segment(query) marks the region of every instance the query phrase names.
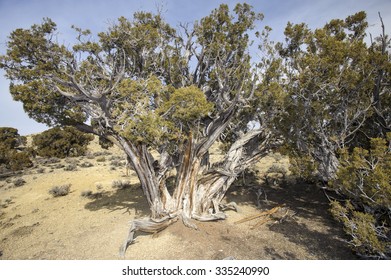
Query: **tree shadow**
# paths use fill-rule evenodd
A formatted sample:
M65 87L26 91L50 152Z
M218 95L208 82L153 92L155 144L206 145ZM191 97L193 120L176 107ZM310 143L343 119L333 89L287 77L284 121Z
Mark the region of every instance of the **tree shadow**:
M296 260L297 258L295 254L291 252L283 252L283 254L278 253L276 249L272 247L265 247L264 250L265 252L271 259L276 260Z
M85 209L92 211L97 211L103 209L107 209L111 212L117 211L121 211L123 214L128 213L130 216L134 211L136 214L136 218L150 215L150 209L148 205L147 201L139 184L134 184L128 186L124 188L119 188L114 191L108 191L97 193L88 198L91 200L85 205Z
M334 220L329 210L329 202L324 193L323 190L312 184L302 183L288 183L285 181L275 185L270 186L265 184L259 185L267 195L267 201L262 198L261 203L260 211L268 210L278 205L283 205L293 211L295 214L292 219L289 219L282 222L269 225L269 230L283 235L288 241L296 244L304 248L317 259L357 259L348 246L343 240L346 237L341 225ZM232 189L227 196L230 201L236 201L239 205L250 205L257 206L257 200L254 192L246 188L238 186ZM282 259L296 259L298 258L293 252L281 252L270 246L263 249L271 258Z
M317 259L322 259L326 260L331 259L357 259L357 258L348 247L338 236L341 236L341 232L336 228L331 228L325 232L322 229L322 232L312 228L306 224L291 220L269 226L270 230L281 234L288 240L304 248Z

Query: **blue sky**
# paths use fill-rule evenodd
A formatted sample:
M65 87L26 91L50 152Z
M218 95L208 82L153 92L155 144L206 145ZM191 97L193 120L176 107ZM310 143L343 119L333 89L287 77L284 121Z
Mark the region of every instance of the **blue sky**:
M333 18L343 18L362 10L367 12L370 26L369 30L375 37L380 31L380 23L377 12L381 12L386 28L386 33L390 34L391 24L391 0L292 0L288 1L278 0L249 0L245 1L215 0L133 0L0 0L0 53L4 54L8 35L16 28L27 28L36 23L40 23L44 17L48 17L55 21L58 26L59 36L63 43L72 43L75 34L70 25L74 25L97 32L105 30L109 24L121 16L131 17L134 12L139 10L156 11L157 7L161 7L164 17L172 26L176 26L180 23L191 22L209 14L211 10L217 7L222 3L227 3L232 7L239 2L246 2L252 5L255 10L264 14L265 18L261 25L268 25L273 28L272 36L273 40L283 40L283 31L288 21L295 23L305 22L312 28L320 27ZM10 126L18 129L20 134L25 135L42 131L48 128L29 119L24 111L21 103L13 101L8 89L9 81L4 78L4 72L0 69L0 127Z

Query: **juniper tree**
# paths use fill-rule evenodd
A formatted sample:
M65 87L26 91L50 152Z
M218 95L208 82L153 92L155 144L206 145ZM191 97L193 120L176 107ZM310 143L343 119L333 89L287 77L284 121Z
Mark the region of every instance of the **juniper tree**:
M390 39L385 33L385 29L381 19L381 35L367 43L365 38L368 25L365 12L359 12L343 20L337 19L329 21L323 28L311 30L304 24L288 24L285 30L286 42L278 44L279 58L282 62L279 67L283 73L279 83L282 94L281 102L276 102L276 95L264 95L265 102L273 102L280 111L273 116L276 130L284 136L286 146L290 152L294 170L303 177L321 179L325 188L335 191L343 202L332 201L332 212L335 218L343 223L345 231L349 236L349 243L355 252L366 258L390 258L391 197L390 188L390 152L391 110L391 80Z
M272 136L263 119L265 109L261 108L259 85L263 83L254 69L249 52L250 38L258 21L264 17L246 4L238 4L231 12L227 5L223 5L192 25L182 25L175 30L165 22L161 15L147 12L136 12L132 19L121 18L94 39L90 31L75 27L78 42L71 47L60 44L56 41L56 24L48 18L28 29L18 29L12 32L7 43L7 54L1 57L1 65L11 82L10 91L14 99L22 102L29 117L49 125L71 125L82 131L98 135L103 142L116 144L125 152L134 168L151 210L151 218L132 222L129 238L122 248L122 253L132 241L134 232L138 230L155 232L180 218L187 226L196 227L192 220L208 221L226 218L220 206L228 189L237 176L256 160L265 155L274 143ZM225 151L224 158L218 163L210 164L209 151L217 141L222 141ZM176 174L173 187L167 184L168 174ZM257 66L265 68L260 73L264 73L270 65L266 62ZM157 157L152 156L152 149L158 153Z
M0 127L0 167L5 167L5 170L19 170L33 165L30 159L30 155L28 151L23 150L19 150L22 145L23 147L26 143L26 137L20 136L17 129L9 127Z
M323 27L315 30L309 29L306 24L288 24L285 30L285 43L279 43L278 50L284 66L282 75L286 82L282 80L280 84L284 93L283 101L279 107L281 112L275 118L280 125L278 127L293 150L299 164L315 168L321 180L328 181L334 179L339 166L338 151L345 148L360 146L369 147L369 140L372 136L385 138L386 133L391 130L391 109L389 39L384 32L384 25L382 34L369 44L365 40L368 25L365 12L359 12L343 20L339 19L332 20Z
M80 156L84 155L87 150L87 146L93 139L92 135L87 134L83 133L72 127L66 127L62 128L56 127L47 130L39 134L33 136L33 140L32 144L37 155L44 157L53 157L62 158L74 156Z

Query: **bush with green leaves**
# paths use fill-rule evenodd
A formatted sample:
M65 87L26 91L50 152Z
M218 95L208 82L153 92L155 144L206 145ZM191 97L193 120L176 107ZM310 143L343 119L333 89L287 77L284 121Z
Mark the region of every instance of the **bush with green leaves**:
M6 169L13 170L20 170L33 165L30 159L30 155L28 152L18 149L26 143L26 137L20 136L17 129L8 127L0 127L0 165L4 165Z
M333 189L347 198L345 202L341 203L336 201L332 202L332 213L337 220L343 223L345 231L351 238L349 242L355 252L364 257L391 259L391 232L390 228L391 224L391 133L387 133L387 139L379 138L373 138L370 142L370 148L366 149L357 147L350 152L346 150L341 150L340 161L340 167L337 173L337 178L329 183Z
M85 155L89 142L93 140L93 136L88 134L83 133L72 127L66 127L62 128L58 127L55 127L33 137L33 145L35 148L38 155L44 157L53 157L62 158L76 156L80 156Z

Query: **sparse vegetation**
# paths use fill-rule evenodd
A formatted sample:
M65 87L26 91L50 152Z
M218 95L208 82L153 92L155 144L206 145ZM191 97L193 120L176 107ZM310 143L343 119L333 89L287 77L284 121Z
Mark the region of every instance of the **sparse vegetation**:
M75 164L70 164L64 167L65 172L66 171L76 171L77 169L77 165Z
M131 187L131 183L130 182L125 180L126 181L120 180L116 180L112 182L112 187L116 189L124 189L130 187Z
M18 178L13 181L13 185L16 187L20 187L24 185L25 183L26 185L26 181L22 178Z
M38 168L37 168L36 172L39 174L41 174L45 173L45 171L46 169L42 167Z
M287 172L288 174L288 171L285 166L284 166L280 164L273 164L267 171L267 173L277 173L282 174L285 179Z
M106 160L107 159L103 156L101 156L97 158L96 161L99 162L105 162Z
M125 165L123 161L118 159L111 159L110 164L110 166L115 167L121 167Z
M7 198L3 200L0 200L0 208L7 208L12 202L12 198Z
M94 165L90 162L84 162L80 164L80 167L85 168L93 167Z
M71 184L65 184L67 185L54 186L49 190L49 194L50 194L54 197L56 197L65 196L69 194L71 186Z
M82 197L89 198L93 196L93 192L90 190L86 190L88 191L82 191L81 194Z

